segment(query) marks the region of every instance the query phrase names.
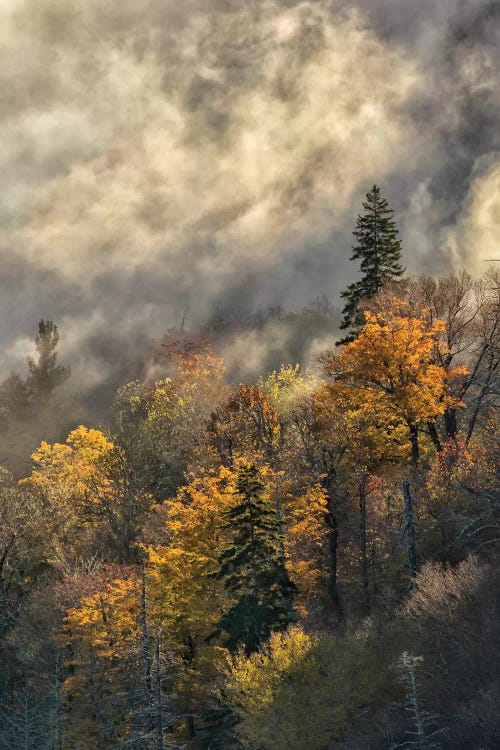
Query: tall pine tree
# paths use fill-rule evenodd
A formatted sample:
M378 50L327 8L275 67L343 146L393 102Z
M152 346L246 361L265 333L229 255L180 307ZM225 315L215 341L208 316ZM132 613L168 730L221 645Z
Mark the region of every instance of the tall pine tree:
M362 205L365 212L357 217L356 227L353 234L357 241L350 260L361 260L360 269L363 275L360 280L351 284L340 296L347 301L342 312L344 317L339 328L348 331L347 335L339 341L338 345L348 343L355 338L364 321L359 305L362 301L370 298L389 282L398 280L404 274L404 269L400 263L401 257L401 243L398 237L398 229L393 218L393 210L389 208L387 200L382 197L378 186L374 184Z
M29 374L26 382L29 390L33 396L38 398L50 395L54 389L65 382L70 377L70 369L61 365L57 364L57 347L59 340L58 326L51 321L40 320L39 329L35 341L38 356L37 360L30 357L28 360Z
M247 653L254 651L267 639L272 631L285 629L290 622L294 620L293 599L295 588L288 575L286 568L279 520L274 503L265 493L256 464L242 464L239 469L237 487L239 502L228 512L225 527L233 532L232 541L219 557L220 565L219 577L225 579L225 587L233 596L234 602L220 620L217 630L227 633L225 645L233 650L243 644Z

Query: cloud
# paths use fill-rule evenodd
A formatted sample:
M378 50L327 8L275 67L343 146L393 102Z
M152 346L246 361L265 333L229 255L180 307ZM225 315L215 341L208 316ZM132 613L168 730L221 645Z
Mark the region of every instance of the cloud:
M125 369L124 360L137 354L141 342L178 321L187 307L194 318L206 316L219 303L299 305L325 291L334 297L354 272L347 261L352 225L363 194L376 180L395 206L414 270L447 267L454 258L468 264L467 249L452 239L466 222L475 243L491 243L478 202L485 193L475 168L485 152L494 171L494 100L498 80L486 2L413 3L388 0L349 2L264 0L250 5L234 0L86 0L12 0L0 8L2 118L0 122L2 295L3 344L10 352L25 351L20 345L42 316L56 319L61 329L61 346L80 388L90 390ZM260 342L239 342L250 349L265 361Z
M488 261L500 260L500 162L493 157L479 160L475 170L475 175L465 201L462 213L457 225L445 232L445 246L453 264L459 267L467 261L473 272L477 275L481 275L486 270Z

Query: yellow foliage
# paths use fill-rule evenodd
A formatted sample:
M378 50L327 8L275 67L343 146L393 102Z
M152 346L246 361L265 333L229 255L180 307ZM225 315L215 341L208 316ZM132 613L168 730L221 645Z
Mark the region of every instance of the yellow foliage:
M290 574L299 592L297 606L306 612L308 606L320 599L325 590L325 584L328 573L328 565L326 550L327 529L326 525L327 501L327 493L321 486L315 485L302 496L289 500L285 507L285 548L289 562Z
M341 740L353 726L363 706L383 700L383 689L389 673L383 655L371 640L368 632L357 633L340 639L329 636L311 636L298 627L292 627L285 633L274 633L267 644L262 650L247 657L242 653L227 661L224 698L239 720L235 731L242 746L247 750L322 750L336 740Z
M98 657L108 659L120 658L127 648L137 643L139 631L140 585L138 577L134 575L124 579L116 579L104 590L84 598L79 606L68 611L64 621L64 633L72 641L91 648Z
M52 497L63 500L73 497L80 498L87 496L91 485L106 483L98 463L113 450L114 446L101 431L80 426L69 434L64 444L42 442L39 448L31 455L36 467L29 478L21 481L26 484L45 489Z
M259 388L267 394L278 411L282 415L286 415L290 408L291 404L298 393L302 393L311 377L303 374L298 364L294 365L285 365L283 363L278 371L273 371L268 375L266 379L260 378L258 382Z
M220 615L223 598L223 588L217 578L209 576L218 570L218 555L225 542L224 532L221 528L225 512L235 503L235 473L222 466L216 471L204 472L192 478L190 483L179 490L175 499L166 501L167 526L170 537L169 545L148 548L150 578L155 601L156 615L162 623L178 636L180 640L188 634L191 638L203 640L211 633Z
M185 450L193 449L192 438L193 427L199 423L202 415L207 417L223 390L222 380L224 368L222 359L215 357L209 349L198 353L183 353L172 351L171 356L176 365L175 377L170 377L157 381L146 395L146 413L143 425L146 434L153 440L163 445L166 433L171 437L175 435L177 446Z
M292 672L296 672L303 661L307 659L316 640L313 636L306 634L301 627L296 626L289 629L286 633L276 632L272 633L268 644L261 650L247 657L242 651L228 661L228 688L233 697L232 705L236 713L242 713L257 714L271 703L283 680L288 678Z

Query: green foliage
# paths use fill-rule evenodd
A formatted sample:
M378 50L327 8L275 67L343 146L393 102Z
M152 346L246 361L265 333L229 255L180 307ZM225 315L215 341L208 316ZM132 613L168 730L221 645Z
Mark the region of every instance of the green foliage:
M225 386L222 381L223 362L213 355L209 347L205 346L197 353L173 350L169 354L168 363L173 375L147 384L135 381L126 385L118 391L113 409L120 443L126 447L129 460L143 478L144 487L160 501L174 494L181 485L187 465L206 438L205 425L211 414L225 393Z
M358 215L356 227L353 233L357 243L353 248L352 260L360 260L361 279L351 284L340 296L347 301L342 311L344 316L340 328L349 332L339 343L347 343L355 338L358 329L363 323L363 316L357 305L378 293L387 283L399 279L405 271L400 263L401 255L401 245L396 224L392 217L393 211L389 207L386 199L382 198L379 187L374 184L362 205L366 213Z
M254 651L274 630L284 629L295 618L292 604L295 588L286 570L282 536L278 515L272 500L264 493L264 487L255 464L242 464L238 470L237 489L239 502L227 512L225 526L232 534L231 542L219 557L220 565L219 577L224 579L226 589L235 600L220 620L218 628L228 634L224 645L233 649L243 644L247 653Z
M59 340L58 326L51 321L41 320L35 342L38 356L36 360L32 358L28 358L29 374L27 380L27 388L35 397L40 398L50 395L54 389L65 382L70 377L70 369L57 364L57 347Z
M68 396L57 392L58 387L64 384L70 376L70 369L57 363L57 346L60 338L57 327L53 322L41 320L35 342L37 358L28 357L28 376L24 378L13 371L0 385L0 418L2 418L2 430L0 434L0 460L14 473L19 476L24 471L30 455L40 441L58 433L62 426L66 426L70 411Z

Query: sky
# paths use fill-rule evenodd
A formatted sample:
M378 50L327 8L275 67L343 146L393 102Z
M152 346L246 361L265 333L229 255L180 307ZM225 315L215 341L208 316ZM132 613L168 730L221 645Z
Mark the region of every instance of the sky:
M356 268L349 261L352 229L366 191L376 182L395 211L408 272L437 274L461 268L480 275L488 258L499 258L500 236L500 31L500 3L487 0L337 0L182 0L0 0L0 341L0 376L24 365L40 318L55 320L61 330L61 356L72 368L75 387L90 392L113 378L148 339L179 323L186 310L189 321L203 320L219 306L252 309L280 304L292 309L326 293L336 305L340 290L355 277ZM241 341L237 357L246 357Z

